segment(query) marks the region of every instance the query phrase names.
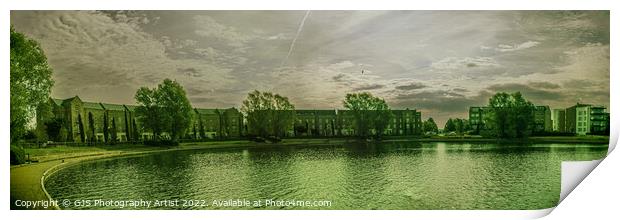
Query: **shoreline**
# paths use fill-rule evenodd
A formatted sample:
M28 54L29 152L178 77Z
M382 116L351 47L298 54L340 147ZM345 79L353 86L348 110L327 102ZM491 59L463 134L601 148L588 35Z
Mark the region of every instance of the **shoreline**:
M23 207L19 207L14 203L18 200L27 201L49 201L53 200L45 188L45 181L55 173L65 168L80 164L84 162L116 158L140 156L146 154L167 152L174 151L181 151L215 149L221 149L225 148L234 149L265 147L312 145L317 146L360 142L359 140L342 138L326 139L305 138L303 139L284 139L279 143L257 143L248 141L236 142L232 141L228 144L226 141L216 142L199 142L183 143L179 146L175 147L150 147L142 145L131 146L126 149L113 149L100 152L81 154L83 155L60 155L34 163L10 166L11 183L10 196L11 203L10 208L12 210L24 209ZM580 139L572 137L570 138L563 137L559 138L539 138L524 140L504 140L477 138L465 138L452 137L448 138L423 138L415 139L405 138L385 139L380 142L449 142L453 143L457 142L468 143L523 143L527 144L546 143L609 144L609 140L599 139ZM33 209L61 209L57 206L53 205L46 207L36 207ZM132 147L139 148L136 150L128 150ZM370 141L366 143L377 142L375 141Z

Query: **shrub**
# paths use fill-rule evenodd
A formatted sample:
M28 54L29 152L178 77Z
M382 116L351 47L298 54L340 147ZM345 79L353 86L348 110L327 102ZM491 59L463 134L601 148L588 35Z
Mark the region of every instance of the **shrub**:
M20 147L11 145L10 148L10 164L13 165L17 165L22 164L26 162L25 153L25 151Z

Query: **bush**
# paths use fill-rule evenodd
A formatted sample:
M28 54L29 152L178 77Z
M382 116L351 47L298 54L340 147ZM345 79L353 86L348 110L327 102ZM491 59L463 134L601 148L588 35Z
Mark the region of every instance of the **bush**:
M17 165L22 164L26 162L25 153L25 151L20 147L11 145L10 148L10 164L13 165Z

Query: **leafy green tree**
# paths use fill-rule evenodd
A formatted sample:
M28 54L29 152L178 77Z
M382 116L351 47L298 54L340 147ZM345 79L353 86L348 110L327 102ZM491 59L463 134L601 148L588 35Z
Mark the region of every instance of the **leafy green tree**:
M456 120L453 121L451 118L449 118L444 127L444 132L451 132L456 131L456 128L455 121L458 121Z
M248 123L248 130L249 134L261 137L266 137L271 136L280 137L284 136L286 130L293 122L295 114L295 109L294 105L290 103L287 97L282 96L268 92L261 92L256 90L248 94L247 98L243 101L241 109L242 113L246 116Z
M52 69L48 66L46 57L38 42L27 37L23 34L15 31L11 25L10 32L10 136L11 142L15 141L22 137L25 133L27 123L33 118L36 107L48 100L51 89L54 83L52 76Z
M378 98L367 92L361 93L346 94L343 104L346 109L350 110L353 115L356 129L358 137L365 138L371 134L371 128L375 130L375 134L378 138L382 136L387 126L394 116L384 99Z
M490 125L491 130L493 135L499 138L526 138L531 134L532 130L533 115L534 105L523 97L520 92L510 94L501 92L494 95L489 101L489 106L491 109L489 116L485 119L485 123Z
M456 118L453 122L455 128L455 132L459 133L460 134L464 132L465 131L464 124L464 119L462 119Z
M425 132L438 132L438 127L435 122L433 118L431 117L430 117L425 121L423 123L423 127Z
M177 82L169 79L166 79L155 88L152 89L145 87L140 88L136 93L135 98L139 106L135 109L141 123L146 129L152 131L156 141L163 132L167 132L172 140L176 141L183 136L191 124L192 118L192 106L186 95L186 93L182 86Z

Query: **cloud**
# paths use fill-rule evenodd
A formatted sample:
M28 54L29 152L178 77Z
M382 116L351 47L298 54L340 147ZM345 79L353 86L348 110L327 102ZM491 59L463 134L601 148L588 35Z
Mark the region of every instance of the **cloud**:
M298 108L340 108L344 94L354 91L368 91L387 100L392 106L422 109L425 117L432 116L439 122L451 117L466 117L468 106L486 103L491 94L499 90L522 91L527 98L556 107L567 107L580 99L584 102L609 105L609 11L601 11L313 11L298 38L294 50L285 66L278 68L299 26L300 11L11 11L11 23L18 30L39 41L46 53L57 83L51 94L56 97L68 97L78 94L87 100L133 104L133 94L138 86L153 86L164 78L175 78L185 87L194 105L205 107L229 107L240 104L249 91L256 89L275 92L288 96Z
M509 52L521 50L526 49L537 46L541 42L533 41L529 41L519 44L515 44L511 45L503 44L498 45L498 46L495 50L502 52Z
M371 84L367 85L363 85L353 88L353 91L357 91L372 90L380 89L385 87L385 85L377 84Z
M214 19L210 16L206 15L195 15L194 19L196 27L194 33L199 36L215 39L221 41L226 42L229 46L238 47L244 46L247 42L255 37L255 36L244 34L240 32L234 27L224 25L219 23Z
M424 88L428 87L424 84L422 83L418 83L415 82L405 85L396 86L395 88L401 90L415 90Z
M465 67L496 67L500 66L494 58L490 57L465 57L461 58L453 57L447 57L431 64L432 69L445 70L454 70L461 69Z
M512 83L508 83L504 84L498 84L492 85L486 88L494 92L506 92L510 93L517 92L521 92L526 99L538 102L533 104L544 104L545 101L565 98L563 91L549 90L541 88L536 88L529 85L524 84Z
M449 117L456 117L467 118L467 112L470 106L477 106L484 105L491 96L492 94L487 91L483 91L473 96L467 96L447 90L434 90L430 91L407 93L403 93L388 101L390 105L396 108L414 108L422 111L423 117L434 116L436 120L438 115L441 124Z
M548 82L531 82L530 81L529 86L536 88L547 89L556 89L560 88L560 85Z

